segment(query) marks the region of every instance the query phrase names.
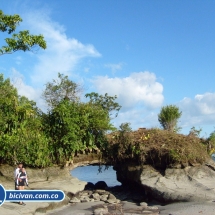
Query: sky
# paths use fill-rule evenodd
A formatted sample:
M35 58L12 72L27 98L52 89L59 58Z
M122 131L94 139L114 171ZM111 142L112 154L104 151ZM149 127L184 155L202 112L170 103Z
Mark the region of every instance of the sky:
M82 98L86 93L95 92L103 95L107 93L111 96L117 95L117 101L122 107L117 118L112 121L117 128L122 123L129 122L133 130L140 128L161 128L157 118L162 107L168 105L176 105L182 111L182 115L178 122L178 126L182 128L180 133L188 134L192 126L201 131L201 136L208 137L215 129L215 12L215 1L209 0L178 1L170 0L90 0L39 0L35 1L29 0L1 0L0 8L6 14L18 14L24 19L17 30L28 30L33 34L43 34L47 43L47 49L34 52L19 52L0 56L0 73L3 73L5 78L10 78L15 87L17 87L19 94L37 102L37 106L46 111L46 105L41 96L46 83L56 79L58 73L66 75L73 81L83 86ZM1 46L5 44L3 39L9 36L2 32L0 36Z

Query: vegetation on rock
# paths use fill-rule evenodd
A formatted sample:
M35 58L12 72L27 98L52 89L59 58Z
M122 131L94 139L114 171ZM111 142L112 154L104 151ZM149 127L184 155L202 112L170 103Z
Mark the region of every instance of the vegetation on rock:
M157 129L139 129L138 131L130 132L125 132L119 131L108 135L108 139L109 145L104 153L104 157L110 162L114 164L117 163L130 162L135 163L139 165L149 164L156 168L161 169L165 169L168 167L178 167L182 168L191 165L201 164L206 161L209 157L208 152L208 140L199 138L195 136L179 134L165 130Z

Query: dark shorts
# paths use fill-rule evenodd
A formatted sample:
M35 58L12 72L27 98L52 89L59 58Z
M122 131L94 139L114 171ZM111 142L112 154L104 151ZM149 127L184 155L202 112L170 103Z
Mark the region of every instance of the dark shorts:
M19 185L17 186L25 186L25 180L21 180L23 181L19 181Z

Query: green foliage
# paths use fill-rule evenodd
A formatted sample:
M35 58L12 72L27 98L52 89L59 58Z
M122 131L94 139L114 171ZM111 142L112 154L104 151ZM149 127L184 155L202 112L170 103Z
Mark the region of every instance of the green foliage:
M173 131L177 132L179 129L177 126L178 119L181 117L182 113L177 106L173 105L169 105L162 107L162 108L159 114L158 115L158 120L163 128L164 130Z
M105 131L113 129L107 109L112 110L113 106L117 108L117 103L114 103L114 98L106 96L105 97L99 96L93 101L91 100L86 103L81 103L77 93L80 92L79 86L75 83L68 79L68 77L58 73L58 80L54 80L46 84L46 88L43 95L49 106L49 114L43 114L43 122L47 137L50 137L50 150L52 154L51 156L54 162L61 164L72 159L78 152L87 153L102 147L105 142ZM107 104L103 101L106 99Z
M211 132L211 133L207 139L207 150L210 155L214 154L215 152L215 131Z
M58 79L53 80L52 82L48 82L46 85L46 88L43 93L43 97L49 106L52 108L56 107L62 100L77 101L79 100L78 94L81 90L79 86L75 83L67 78L69 77L62 74L58 73Z
M78 135L79 133L79 128L78 124L79 120L78 111L78 105L65 100L60 103L53 109L44 117L45 121L44 120L47 133L46 131L47 134L50 138L50 149L52 153L52 160L58 163L63 163L63 162L72 158L76 150L79 150L80 140Z
M50 151L52 151L52 160L59 164L62 164L66 161L73 159L74 155L79 152L90 152L97 149L101 146L103 142L102 139L106 130L110 130L112 127L107 114L101 107L97 106L93 106L88 103L80 103L72 102L67 100L63 100L60 104L51 110L48 115L44 115L44 123L46 130L47 135L51 138Z
M21 51L30 51L34 49L35 47L39 47L43 49L46 49L46 43L43 36L41 35L31 35L28 30L21 31L17 33L14 33L17 27L22 20L20 16L16 14L14 15L8 15L4 14L2 10L0 10L0 31L5 32L9 34L13 33L11 37L5 39L6 45L2 46L0 49L0 55L14 53L12 52Z
M21 21L22 23L22 20L20 16L16 14L14 15L8 15L4 14L2 10L0 10L0 30L3 32L8 32L10 34L16 30L17 24L18 26Z
M23 96L22 97L18 96L17 91L11 84L9 79L4 80L2 73L0 76L0 137L0 160L1 162L13 164L21 161L29 165L34 166L45 166L50 164L48 153L48 141L44 134L42 130L42 126L40 117L39 112L36 106L35 102L29 100Z
M4 80L4 78L2 74L0 74L0 118L0 131L1 133L12 132L12 130L16 125L16 118L17 116L16 109L18 101L18 96L17 91L11 84L9 79Z
M23 96L19 96L16 89L11 84L9 79L4 80L4 76L0 74L0 162L3 163L13 164L18 162L22 162L29 166L42 167L48 166L52 164L65 164L66 161L73 159L76 154L80 153L99 152L106 148L107 144L106 135L106 131L112 131L115 129L111 123L109 113L107 109L109 104L109 110L113 110L111 105L118 107L113 98L106 96L108 104L97 102L90 101L82 104L76 94L77 85L68 79L68 77L59 74L60 83L56 84L56 82L47 84L46 93L50 105L48 113L42 113L37 107L35 102L29 100Z
M90 99L90 103L93 104L101 106L103 109L109 113L109 117L110 116L115 112L115 117L117 117L118 113L121 108L121 106L116 102L115 101L117 98L117 96L108 96L107 92L103 97L103 95L99 95L98 93L93 92L85 95L85 97Z
M210 141L214 141L215 143L215 131L213 131L209 136L208 140Z
M36 167L43 167L51 165L51 161L49 157L48 141L44 134L40 131L37 130L41 127L38 127L34 121L27 120L24 124L21 125L21 128L15 130L10 134L5 134L0 136L0 158L1 162L6 163L13 165L18 162L23 162L29 166Z
M119 125L120 131L125 132L131 132L132 130L131 126L130 128L130 123L126 122L127 123L121 123L120 127Z

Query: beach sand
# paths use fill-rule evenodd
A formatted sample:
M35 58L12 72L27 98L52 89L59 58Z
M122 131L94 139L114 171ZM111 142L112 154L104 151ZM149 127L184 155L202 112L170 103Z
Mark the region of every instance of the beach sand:
M169 204L165 206L161 206L159 207L161 215L200 215L214 215L215 213L215 202L210 202L206 201L208 202L189 202L177 203Z
M153 205L158 207L159 211L160 212L156 214L163 215L214 215L215 213L215 202L185 202L181 203L174 203L163 206L159 205ZM85 203L80 203L73 205L71 204L52 211L48 211L47 215L93 215L93 211L92 207L96 205L103 204L105 204L102 202L89 202ZM128 208L130 209L134 209L134 211L141 206L137 206L135 203L127 202L123 202L124 206L123 207L124 209ZM141 213L135 212L137 213L122 213L123 215L125 214L129 215L138 214L147 214L145 213ZM119 211L118 214L120 214Z

